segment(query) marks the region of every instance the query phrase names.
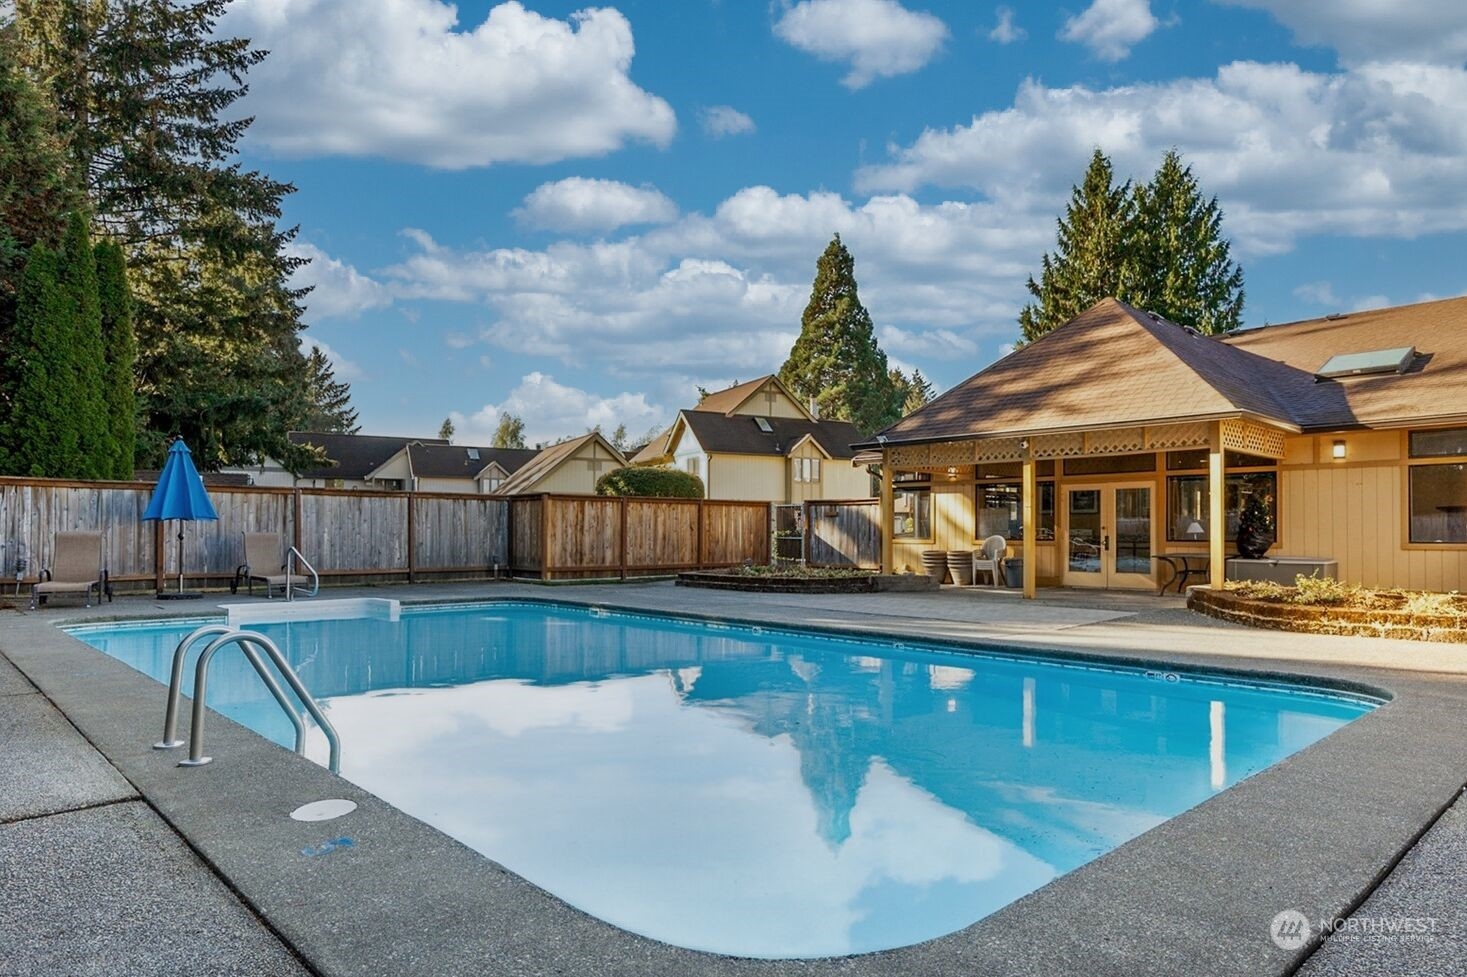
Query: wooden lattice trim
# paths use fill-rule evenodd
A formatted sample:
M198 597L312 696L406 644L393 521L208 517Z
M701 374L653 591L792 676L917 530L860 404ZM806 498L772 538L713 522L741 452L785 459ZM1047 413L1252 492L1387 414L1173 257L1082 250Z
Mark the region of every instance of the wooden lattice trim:
M1146 449L1159 451L1186 448L1209 447L1209 434L1208 425L1203 422L1146 427L1145 431Z
M964 466L974 464L976 442L947 442L930 445L928 463L932 467Z
M1021 460L1023 456L1023 450L1020 439L993 439L976 442L975 460L979 463L986 463Z
M1146 450L1145 432L1143 428L1135 427L1090 432L1085 435L1086 454L1095 455L1122 454L1136 453Z
M1279 430L1256 422L1238 420L1229 420L1221 423L1221 439L1223 449L1278 459L1284 457L1285 433Z
M1034 458L1049 459L1078 456L1085 454L1085 436L1078 434L1040 436L1032 439L1031 446Z

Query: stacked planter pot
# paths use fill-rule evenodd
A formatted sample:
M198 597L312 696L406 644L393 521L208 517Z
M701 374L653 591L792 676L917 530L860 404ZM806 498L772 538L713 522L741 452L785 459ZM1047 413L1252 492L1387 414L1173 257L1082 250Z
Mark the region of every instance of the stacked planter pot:
M973 555L971 551L963 550L947 552L947 566L954 583L960 586L971 586L973 582Z
M947 575L948 564L946 551L937 550L927 550L922 552L921 557L924 572L939 584L943 582Z

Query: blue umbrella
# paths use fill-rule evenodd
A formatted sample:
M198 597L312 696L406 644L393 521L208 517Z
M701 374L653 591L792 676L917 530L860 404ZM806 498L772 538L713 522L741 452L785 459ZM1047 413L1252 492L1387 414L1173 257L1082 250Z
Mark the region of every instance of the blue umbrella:
M181 521L217 520L218 516L192 460L189 448L178 438L170 447L167 460L143 517L144 521L177 520ZM181 525L178 536L179 550L179 595L183 595L183 529Z

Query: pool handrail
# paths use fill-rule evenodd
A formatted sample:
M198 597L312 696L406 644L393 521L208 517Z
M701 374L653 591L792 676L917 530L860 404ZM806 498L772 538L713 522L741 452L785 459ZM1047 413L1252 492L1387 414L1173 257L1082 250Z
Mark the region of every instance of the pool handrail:
M294 571L294 564L297 559L310 575L312 580L311 588L308 593L302 588L305 597L315 597L319 592L320 581L318 572L296 546L290 546L287 552L286 565L286 579L285 594L287 601L293 601L295 589L292 579Z
M306 732L304 721L262 659L260 651L266 655L326 736L329 747L328 767L334 773L339 773L340 741L336 730L273 641L258 632L234 629L226 625L207 625L187 636L176 648L165 716L165 739L154 748L170 749L183 744L176 737L177 712L180 697L184 657L189 647L202 637L217 636L202 652L196 664L188 759L179 762L179 766L202 766L213 760L203 754L203 738L208 667L215 653L231 644L237 644L268 690L290 720L295 730L295 752L304 756Z

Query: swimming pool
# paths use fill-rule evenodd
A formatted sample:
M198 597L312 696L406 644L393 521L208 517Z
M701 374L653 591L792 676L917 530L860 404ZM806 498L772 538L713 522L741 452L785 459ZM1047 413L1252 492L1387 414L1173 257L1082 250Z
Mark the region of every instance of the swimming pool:
M400 621L362 620L264 625L329 712L343 739L342 775L599 918L653 938L698 949L761 957L824 956L906 945L959 929L1324 736L1373 707L1369 701L1297 688L998 655L976 655L864 640L519 602L404 610ZM211 675L210 705L280 743L291 743L291 728L236 652L227 652ZM197 621L73 628L71 633L154 678L165 678L173 646ZM317 736L310 747L324 761L325 741Z

